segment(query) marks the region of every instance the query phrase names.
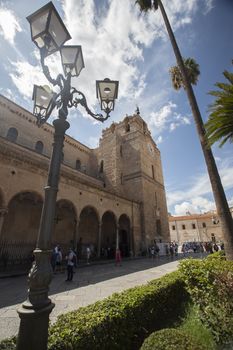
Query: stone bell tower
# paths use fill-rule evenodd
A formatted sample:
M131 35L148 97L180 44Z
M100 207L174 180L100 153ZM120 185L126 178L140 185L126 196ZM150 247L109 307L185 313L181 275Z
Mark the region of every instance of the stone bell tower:
M126 116L122 122L114 123L108 128L103 131L98 151L98 155L101 173L100 175L104 177L106 188L110 189L127 198L141 203L141 228L142 226L141 239L143 248L149 245L155 239L165 242L170 240L166 199L161 161L160 152L152 138L147 125L140 115L138 107L135 114L131 116Z

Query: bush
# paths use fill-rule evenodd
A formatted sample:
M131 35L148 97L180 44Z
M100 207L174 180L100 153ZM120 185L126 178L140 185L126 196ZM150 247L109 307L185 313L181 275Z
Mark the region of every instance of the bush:
M0 350L15 350L16 348L16 337L11 337L13 338L6 339L1 342L0 343Z
M143 350L208 350L208 348L198 343L195 338L190 335L184 331L178 329L173 328L169 329L163 329L159 331L152 333L144 342L140 349Z
M211 331L217 343L225 343L229 341L233 338L233 261L227 261L218 253L216 253L203 260L188 259L180 263L180 270L182 274L188 290L194 303L198 306L199 314L202 321Z
M188 334L189 334L198 342L209 350L216 350L216 345L214 341L213 336L209 329L207 329L203 323L202 323L198 314L198 310L197 307L192 304L190 304L190 305L187 309L187 311L185 317L179 327L182 331L184 331Z
M153 331L167 326L176 319L183 309L184 302L188 300L188 295L185 289L179 273L174 272L144 286L136 287L114 295L104 300L69 313L60 316L55 324L50 328L49 345L49 350L83 350L96 349L107 350L122 349L126 350L131 349L138 349L146 336Z

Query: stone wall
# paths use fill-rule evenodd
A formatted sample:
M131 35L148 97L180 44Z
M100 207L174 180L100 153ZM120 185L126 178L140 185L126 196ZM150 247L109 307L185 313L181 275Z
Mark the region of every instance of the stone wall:
M115 227L120 237L124 237L126 229L128 237L122 243L130 245L130 249L137 254L145 248L147 239L151 241L156 238L167 241L169 235L165 191L163 181L160 153L151 137L146 122L137 114L131 117L127 117L120 123L112 125L103 131L99 147L93 150L66 135L64 145L64 157L62 165L57 202L56 216L54 222L53 242L62 240L67 246L72 241L76 243L82 238L86 243L95 245L95 249L100 253L101 247L108 244L108 232L102 232L102 225L109 227ZM39 218L44 198L44 186L46 185L51 147L53 140L53 126L47 123L38 129L35 117L29 112L0 95L0 176L1 180L0 189L0 239L27 240L36 241ZM94 225L85 224L87 228L83 229L85 218L89 215ZM14 141L8 133L11 128L17 131L17 136ZM35 146L39 140L44 146L39 151ZM101 233L107 237L105 242L101 241ZM85 233L85 237L80 237L80 232ZM111 226L105 220L112 220Z

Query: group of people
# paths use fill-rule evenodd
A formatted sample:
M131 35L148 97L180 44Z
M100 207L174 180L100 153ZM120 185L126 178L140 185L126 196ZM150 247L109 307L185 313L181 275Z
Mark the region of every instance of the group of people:
M181 250L184 256L187 253L191 252L196 253L202 253L204 252L209 253L211 254L220 250L224 250L224 244L223 242L218 244L215 242L210 242L187 242L182 244L182 246Z
M58 245L56 245L53 249L51 257L51 263L52 269L54 273L61 272L62 272L62 267L63 257L61 249L62 248ZM77 264L77 256L75 252L74 252L72 248L70 248L66 256L65 255L65 259L67 266L67 277L66 281L72 281L73 279L74 268Z
M66 263L67 269L67 277L66 281L73 281L74 267L77 267L77 254L71 247L69 250L64 259L63 258L61 247L57 245L53 248L51 258L51 264L54 275L55 274L62 271L63 259ZM92 253L91 249L88 245L86 248L86 262L89 266L90 262Z
M156 258L159 258L159 255L160 249L156 242L155 241L154 246L153 244L150 248L149 246L149 256L150 256L152 260Z

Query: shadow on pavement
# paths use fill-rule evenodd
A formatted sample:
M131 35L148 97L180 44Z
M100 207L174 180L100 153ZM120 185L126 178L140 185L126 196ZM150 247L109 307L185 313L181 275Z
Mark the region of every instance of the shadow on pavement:
M74 289L96 284L105 281L126 275L153 268L154 267L161 267L161 271L169 272L168 262L169 263L173 261L184 259L180 253L179 256L173 258L167 257L162 257L153 260L147 257L143 258L138 258L127 260L123 260L121 266L115 266L114 261L108 261L108 263L97 264L95 263L85 266L78 266L75 270L74 276L72 282L65 282L66 278L66 270L60 273L55 274L51 283L49 295L57 294ZM20 276L18 277L5 278L0 280L1 287L0 290L0 308L22 303L27 298L27 276ZM205 255L197 254L189 254L190 257L201 258Z

